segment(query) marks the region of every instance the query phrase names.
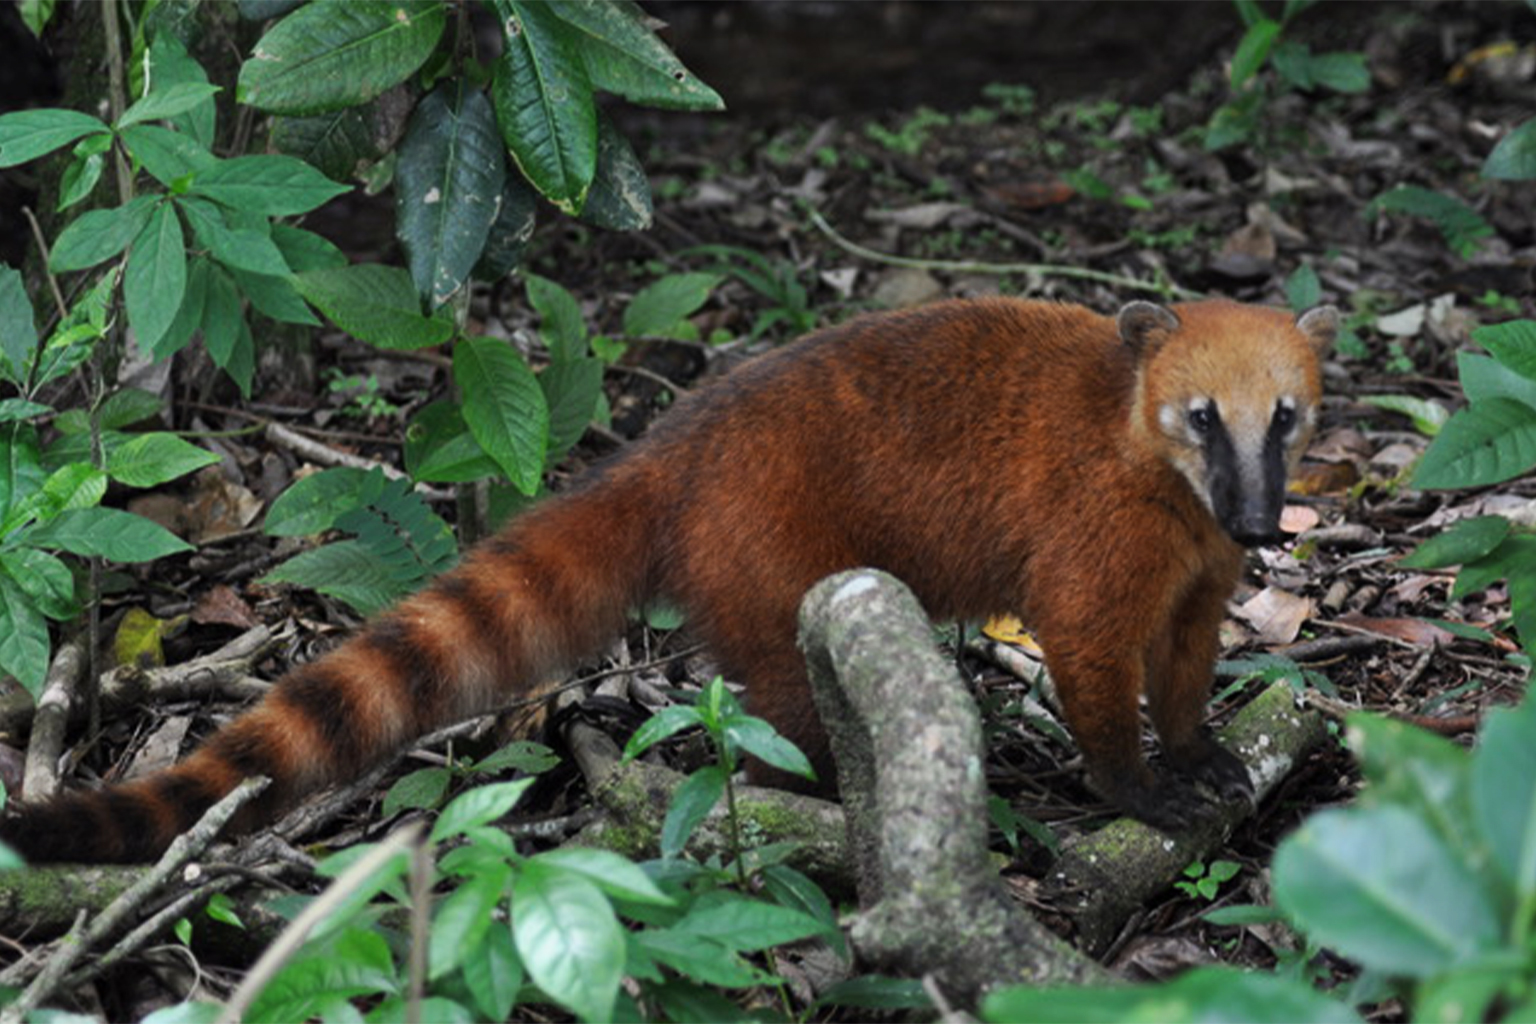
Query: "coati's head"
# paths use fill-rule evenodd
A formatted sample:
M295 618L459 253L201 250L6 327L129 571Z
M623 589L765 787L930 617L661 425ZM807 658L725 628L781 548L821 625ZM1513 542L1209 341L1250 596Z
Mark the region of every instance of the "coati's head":
M1336 337L1340 318L1334 306L1321 306L1295 317L1283 311L1222 301L1205 301L1168 308L1148 302L1132 302L1120 310L1117 321L1121 338L1138 356L1139 370L1134 430L1189 481L1196 494L1230 536L1241 545L1253 546L1277 541L1286 479L1312 434L1320 395L1319 359Z

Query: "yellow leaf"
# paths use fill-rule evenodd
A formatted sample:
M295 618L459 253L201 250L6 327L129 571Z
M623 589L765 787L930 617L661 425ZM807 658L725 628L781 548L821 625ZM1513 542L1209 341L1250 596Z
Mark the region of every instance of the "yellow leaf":
M148 612L136 607L128 610L119 624L113 640L113 660L115 666L134 665L143 668L164 666L165 661L162 643L164 639L176 635L185 625L188 617L184 615L166 620L158 619Z
M1014 645L1037 657L1043 656L1042 650L1032 635L1024 627L1020 619L1012 614L992 617L982 628L983 634L994 640Z

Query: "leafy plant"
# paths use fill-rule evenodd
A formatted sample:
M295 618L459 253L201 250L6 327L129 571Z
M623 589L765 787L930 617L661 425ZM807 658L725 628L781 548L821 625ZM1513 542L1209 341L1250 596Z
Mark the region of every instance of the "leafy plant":
M1208 865L1197 859L1182 871L1187 880L1175 882L1175 887L1189 897L1203 899L1207 901L1214 900L1222 884L1234 877L1241 871L1241 865L1227 860L1216 860Z
M1363 54L1355 52L1314 53L1305 43L1280 37L1296 16L1311 6L1315 0L1286 0L1279 21L1270 18L1256 0L1233 0L1246 29L1231 60L1230 87L1234 97L1216 111L1206 129L1205 146L1212 151L1250 140L1263 126L1263 113L1274 89L1308 91L1321 88L1344 93L1362 92L1369 87L1370 78ZM1278 87L1260 73L1269 66Z
M1406 214L1429 220L1439 229L1447 244L1463 259L1470 258L1485 239L1494 235L1493 228L1476 212L1455 198L1444 193L1415 186L1400 185L1372 199L1366 208L1367 216L1375 216L1384 211Z
M1214 699L1218 700L1258 679L1267 686L1277 682L1284 682L1299 694L1310 687L1330 696L1336 696L1337 691L1326 674L1306 667L1285 656L1265 653L1259 653L1245 658L1219 661L1214 668L1217 675L1235 677L1235 683Z
M933 129L946 126L952 122L948 115L925 106L921 106L894 131L874 122L865 125L865 133L874 141L892 151L909 157L917 155L927 143Z
M16 396L0 400L0 671L15 676L35 696L40 695L52 651L47 621L72 619L82 607L76 580L61 554L141 563L191 547L151 520L101 504L111 480L132 487L154 487L216 461L216 457L171 433L159 431L129 433L122 429L158 414L161 403L142 391L124 390L111 395L93 410L60 414L40 399L48 386L77 369L105 332L108 287L100 285L86 294L46 341L37 334L33 309L16 270L0 266L0 379L15 389ZM51 418L58 432L48 439L38 426Z
M774 328L782 327L789 336L798 336L815 328L818 316L809 306L809 293L792 264L785 260L775 260L749 249L724 245L704 245L685 250L682 256L701 255L715 258L712 271L735 277L771 303L769 308L758 314L750 331L750 337L756 339Z
M1358 963L1367 975L1360 983L1403 999L1413 1020L1527 1020L1536 1013L1536 859L1532 838L1536 833L1536 699L1528 695L1519 707L1490 711L1472 752L1415 726L1366 714L1349 718L1348 737L1369 782L1357 806L1315 813L1278 848L1272 866L1275 905L1306 938ZM1317 992L1302 978L1204 967L1165 984L1127 988L1005 989L986 1000L983 1017L995 1021L1107 1019L1306 1021L1360 1020L1341 1002Z

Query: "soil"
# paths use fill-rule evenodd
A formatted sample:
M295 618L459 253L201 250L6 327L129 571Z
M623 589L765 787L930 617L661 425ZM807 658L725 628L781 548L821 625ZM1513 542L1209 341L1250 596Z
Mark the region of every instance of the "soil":
M616 333L628 298L662 273L716 265L692 246L731 245L770 259L804 289L806 314L826 324L868 309L954 295L1017 294L1079 301L1104 311L1173 288L1283 305L1298 269L1315 271L1322 298L1343 308L1352 331L1326 369L1330 399L1295 500L1298 538L1254 558L1227 633L1229 662L1270 654L1297 657L1332 689L1327 705L1414 716L1467 743L1485 709L1518 700L1529 674L1506 630L1509 597L1502 584L1448 606L1449 574L1402 571L1395 560L1454 519L1490 511L1532 517L1536 485L1530 478L1472 493L1415 491L1406 481L1427 440L1407 418L1367 403L1373 395L1406 395L1457 406L1456 360L1476 326L1536 314L1536 183L1487 181L1477 171L1497 140L1536 112L1536 17L1520 3L1326 4L1297 16L1284 35L1312 50L1364 53L1370 87L1357 94L1287 88L1265 70L1266 100L1247 137L1214 153L1201 144L1203 130L1230 95L1225 69L1243 29L1233 6L1204 3L677 3L650 4L682 59L727 99L728 113L708 116L610 106L652 178L656 226L644 235L605 234L546 210L526 265L575 291L593 328ZM401 424L446 381L438 366L396 360L333 337L309 360L265 360L261 402L244 406L190 364L171 382L184 428L242 427L253 409L354 453L398 464ZM191 623L164 645L170 664L210 651L250 622L296 623L299 637L262 666L269 676L327 646L351 617L332 603L254 582L277 559L271 539L242 528L136 577L110 599L109 613L142 606L163 620L187 612ZM754 337L753 324L791 298L768 296L731 276L696 320L700 335L726 344L638 343L608 382L615 427L588 435L553 485L623 444L667 404L657 373L689 388L752 351L789 340L782 320ZM1169 892L1119 944L1114 967L1154 977L1211 958L1267 966L1276 955L1257 929L1219 929L1198 919L1210 903ZM1352 798L1359 777L1338 745L1317 753L1232 839L1223 856L1245 867L1218 902L1264 902L1265 867L1276 842L1308 812ZM1072 748L999 720L993 789L1063 833L1103 821L1107 811L1068 769ZM227 486L270 501L305 460L261 436L220 440ZM1425 219L1372 211L1372 200L1401 184L1454 195L1487 223L1487 235L1458 244ZM122 769L161 719L189 715L204 725L205 707L149 708L110 723L87 763L103 775ZM389 201L354 204L314 223L355 252L389 249ZM477 295L474 315L489 332L526 338L537 324L514 280ZM316 372L375 377L389 409L360 410L351 394L323 389ZM653 687L684 691L709 676L708 663L692 655L641 674ZM972 666L990 706L1007 706L1020 684L979 663ZM637 630L622 657L649 663L675 640ZM550 814L580 798L556 781L542 791ZM845 243L931 263L895 268ZM1428 623L1446 618L1488 631L1472 640ZM1217 714L1228 714L1252 689L1226 687ZM1087 281L1049 267L1093 269L1123 280ZM1514 54L1480 59L1479 48L1511 41ZM352 826L362 835L379 823L364 808ZM1017 871L1036 870L1038 851L1024 849ZM190 516L197 494L169 495Z

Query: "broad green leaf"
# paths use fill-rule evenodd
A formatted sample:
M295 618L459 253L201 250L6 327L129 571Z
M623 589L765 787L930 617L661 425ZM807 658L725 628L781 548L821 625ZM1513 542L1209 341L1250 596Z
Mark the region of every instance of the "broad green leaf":
M1424 729L1380 716L1362 713L1349 716L1347 734L1350 750L1355 754L1370 785L1361 797L1364 806L1396 805L1405 808L1433 827L1452 849L1469 856L1474 840L1467 751Z
M464 286L481 255L497 212L506 175L504 152L491 106L485 95L462 79L447 80L421 101L412 116L399 149L395 186L397 235L406 250L412 277L429 310L444 304Z
M577 359L586 354L587 331L578 302L570 292L560 285L537 274L524 273L529 304L542 316L540 335L550 353L551 360L556 362Z
M1314 84L1345 93L1357 93L1365 91L1370 85L1370 73L1363 52L1337 51L1310 55L1308 72Z
M477 774L494 774L515 770L537 775L547 771L560 763L560 758L548 747L539 743L529 741L513 740L474 764L471 770Z
M105 154L111 149L112 136L99 134L89 136L77 143L72 152L72 159L61 175L55 210L62 212L82 201L93 191L105 168Z
M1471 562L1494 550L1509 533L1511 524L1504 516L1490 515L1461 520L1442 533L1428 540L1400 561L1399 565L1405 568L1438 568Z
M29 540L34 546L59 549L83 556L97 555L118 562L146 562L166 555L192 550L191 546L152 521L124 511L102 507L66 510L49 522L41 524L30 533Z
M150 80L160 87L189 83L200 84L208 82L207 76L200 64L193 58L173 32L160 30L154 34L148 53L149 72ZM210 98L170 118L172 126L192 138L205 148L213 146L216 122L215 104Z
M106 466L107 474L115 480L132 487L147 488L176 479L205 466L218 462L218 456L171 433L153 432L135 436L113 450Z
M1489 356L1464 351L1457 353L1458 375L1467 401L1475 405L1492 398L1509 398L1536 409L1536 382L1515 372Z
M1512 531L1499 545L1483 557L1462 564L1450 594L1450 601L1463 600L1467 595L1487 588L1500 579L1511 578L1536 572L1536 535Z
M125 130L120 138L146 172L168 188L178 189L189 175L212 168L218 164L218 158L192 136L157 125L135 125Z
M632 940L650 957L698 983L727 988L743 988L764 983L768 978L765 972L747 962L735 951L723 944L668 928L649 928L634 935ZM719 1019L712 1015L702 1019L713 1020Z
M1516 320L1509 322L1481 327L1472 332L1472 339L1489 351L1500 363L1528 380L1536 381L1536 320Z
M1423 821L1398 806L1385 806L1316 813L1282 844L1273 861L1275 901L1308 936L1371 969L1422 979L1472 960L1499 942L1500 925L1479 879Z
M510 928L500 923L486 933L479 944L467 951L461 967L464 982L476 1001L482 1020L502 1021L508 1019L523 981L523 968L515 947Z
M52 406L17 398L0 399L0 424L21 420L25 420L53 413Z
M982 1004L981 1019L991 1022L1122 1021L1167 1024L1206 1024L1213 1021L1244 1021L1253 1024L1350 1024L1361 1020L1348 1006L1317 991L1306 980L1224 967L1199 967L1163 984L1113 987L1097 986L1050 987L1020 986L1000 989L988 995Z
M625 934L611 906L598 888L586 878L533 860L524 865L513 886L513 934L518 951L532 981L550 997L586 1021L610 1020L625 966Z
M647 24L645 13L634 3L564 3L551 5L551 11L583 35L578 47L593 87L615 93L637 104L666 108L690 110L723 110L725 105L719 95L687 70Z
M172 205L164 202L152 215L149 221L134 239L124 272L123 291L129 321L141 346L152 350L171 325L184 297L187 273L187 259L181 226Z
M312 941L270 981L241 1018L251 1024L265 1024L307 1020L322 1016L322 1012L352 998L394 993L400 988L388 945L380 933L359 928L349 928L321 941Z
M259 275L241 279L230 275L243 273L211 264L207 269L206 292L201 318L204 346L216 365L225 371L240 388L242 395L248 396L254 369L254 343L250 333L248 320L242 313L236 279L244 283L251 278L272 279Z
M139 1024L217 1024L224 1011L223 1004L211 1002L188 1001L163 1007L150 1013L141 1020Z
M261 578L262 583L286 583L314 590L343 601L365 615L380 612L403 597L402 589L391 567L378 552L356 540L342 540L295 556Z
M661 709L641 724L626 744L623 755L626 760L637 757L652 746L686 729L697 727L703 723L699 710L691 705L672 705Z
M188 191L237 209L267 216L291 216L305 213L350 190L349 186L337 184L312 167L295 158L281 155L249 155L221 161L213 167L197 172ZM347 6L320 5L326 10L346 10Z
M535 228L537 195L522 175L509 173L505 177L500 205L496 217L489 230L484 250L473 274L482 280L493 281L506 275L517 267Z
M649 180L627 139L605 114L599 109L597 162L593 180L580 215L581 220L614 231L645 230L652 222L653 208Z
M446 6L438 0L352 0L346 3L307 4L277 23L261 39L240 72L236 101L278 114L312 114L353 106L371 99L410 77L429 58L446 24Z
M1314 268L1309 264L1301 264L1288 278L1285 285L1288 303L1292 311L1298 314L1314 307L1320 303L1322 296L1320 281Z
M801 911L739 896L720 889L717 893L701 898L687 914L672 926L675 931L707 938L737 950L751 952L817 935L824 931L824 924Z
M582 208L596 168L597 120L591 85L580 53L580 36L545 5L514 0L492 0L502 28L504 51L496 60L492 94L501 135L521 171L540 193L566 213L577 214Z
M271 237L269 227L262 220L262 227L236 227L227 222L223 209L211 202L186 196L179 204L199 242L210 251L214 258L225 265L259 274L285 277L291 270Z
M1428 437L1435 437L1449 418L1450 412L1438 402L1407 395L1367 395L1362 397L1367 404L1407 416L1411 419L1416 430Z
M122 206L88 211L73 220L59 235L50 254L49 265L54 272L66 272L88 268L118 255L140 234L157 211L158 196L142 195Z
M1471 405L1452 416L1420 461L1413 478L1413 485L1422 488L1460 488L1490 485L1514 478L1536 466L1536 409L1511 399L1496 398Z
M856 1008L893 1010L912 1009L930 1010L933 1002L920 979L899 978L876 975L861 975L833 985L820 994L816 1007L839 1006Z
M408 272L401 268L375 264L359 264L343 267L312 270L296 275L295 281L300 293L339 327L363 341L387 349L416 349L441 344L453 335L453 326L446 321L422 316L419 301Z
M115 126L120 131L139 123L169 119L191 110L221 90L218 86L205 82L181 82L171 84L136 101L123 114Z
M271 237L287 264L297 273L318 269L329 269L348 265L348 258L338 247L322 236L310 231L283 223L272 224Z
M333 528L342 515L370 504L378 498L386 480L382 472L346 467L331 468L296 481L274 501L267 514L263 529L270 536L307 536Z
M41 696L49 662L50 644L47 625L43 613L4 566L0 563L0 670L13 676L37 699Z
M1513 883L1518 904L1529 907L1536 896L1536 742L1536 698L1527 695L1517 707L1490 710L1483 724L1478 745L1472 756L1472 797L1481 832L1493 853L1493 858L1506 877ZM1532 637L1522 633L1528 643Z
M472 950L480 944L491 927L503 927L495 922L495 911L506 895L512 869L502 864L499 870L488 870L463 882L440 903L432 919L429 940L428 977L436 980L462 965Z
M787 739L777 733L769 723L761 719L744 716L728 723L726 730L727 739L736 744L740 750L782 770L810 779L815 779L814 771L804 754Z
M418 413L407 432L404 455L406 467L413 479L427 482L462 483L499 475L500 470L496 462L488 456L470 432L457 405L447 402L436 402L428 405Z
M487 338L462 339L454 348L454 377L463 395L462 411L466 423L480 446L496 461L511 482L525 495L533 495L540 484L549 432L549 411L536 378L519 354L505 342Z
M278 277L252 273L239 268L223 267L238 286L238 291L261 313L280 322L319 327L321 321L310 309L301 293L299 279L291 276Z
M1481 170L1481 175L1486 178L1529 181L1536 178L1536 119L1530 119L1518 126L1502 139L1488 156Z
M0 115L0 168L12 166L27 162L70 144L87 135L108 130L105 124L93 116L69 109L45 108L21 111Z
M577 359L553 362L537 376L549 410L550 429L548 449L550 461L560 458L582 435L594 416L598 400L602 393L603 363L591 356Z
M35 359L38 340L33 308L20 272L8 266L0 265L0 376L22 388L28 385Z
M165 360L179 352L190 342L195 331L203 325L210 287L210 279L213 273L211 261L201 254L189 258L186 283L181 304L171 324L155 345L147 350L155 361Z
M1246 30L1232 59L1230 71L1231 88L1238 90L1261 68L1273 48L1281 28L1280 24L1266 18L1256 22Z
M376 120L380 118L379 105L386 101L374 100L366 104L307 116L280 116L273 119L271 141L275 151L304 160L335 181L353 180L383 155L375 128Z
M46 501L46 515L50 518L62 511L89 508L98 505L106 493L108 480L105 473L88 463L74 462L63 466L53 472L40 488L39 497Z
M434 842L440 842L496 820L507 814L532 784L534 779L521 779L508 782L483 785L467 791L456 798L446 806L432 829L431 838Z
M644 871L631 860L610 851L569 846L549 850L537 855L536 859L547 866L554 866L585 877L611 897L635 903L671 906L676 902L661 891Z
M679 323L699 310L723 279L723 275L699 272L666 275L637 293L624 312L623 323L626 334L633 336L670 336Z
M409 773L395 782L386 793L382 805L382 815L387 818L403 810L436 808L446 794L453 778L452 772L446 767L434 766Z
M716 765L696 769L676 787L665 817L660 837L660 852L665 859L678 856L697 827L718 803L724 794L728 779L726 769Z

